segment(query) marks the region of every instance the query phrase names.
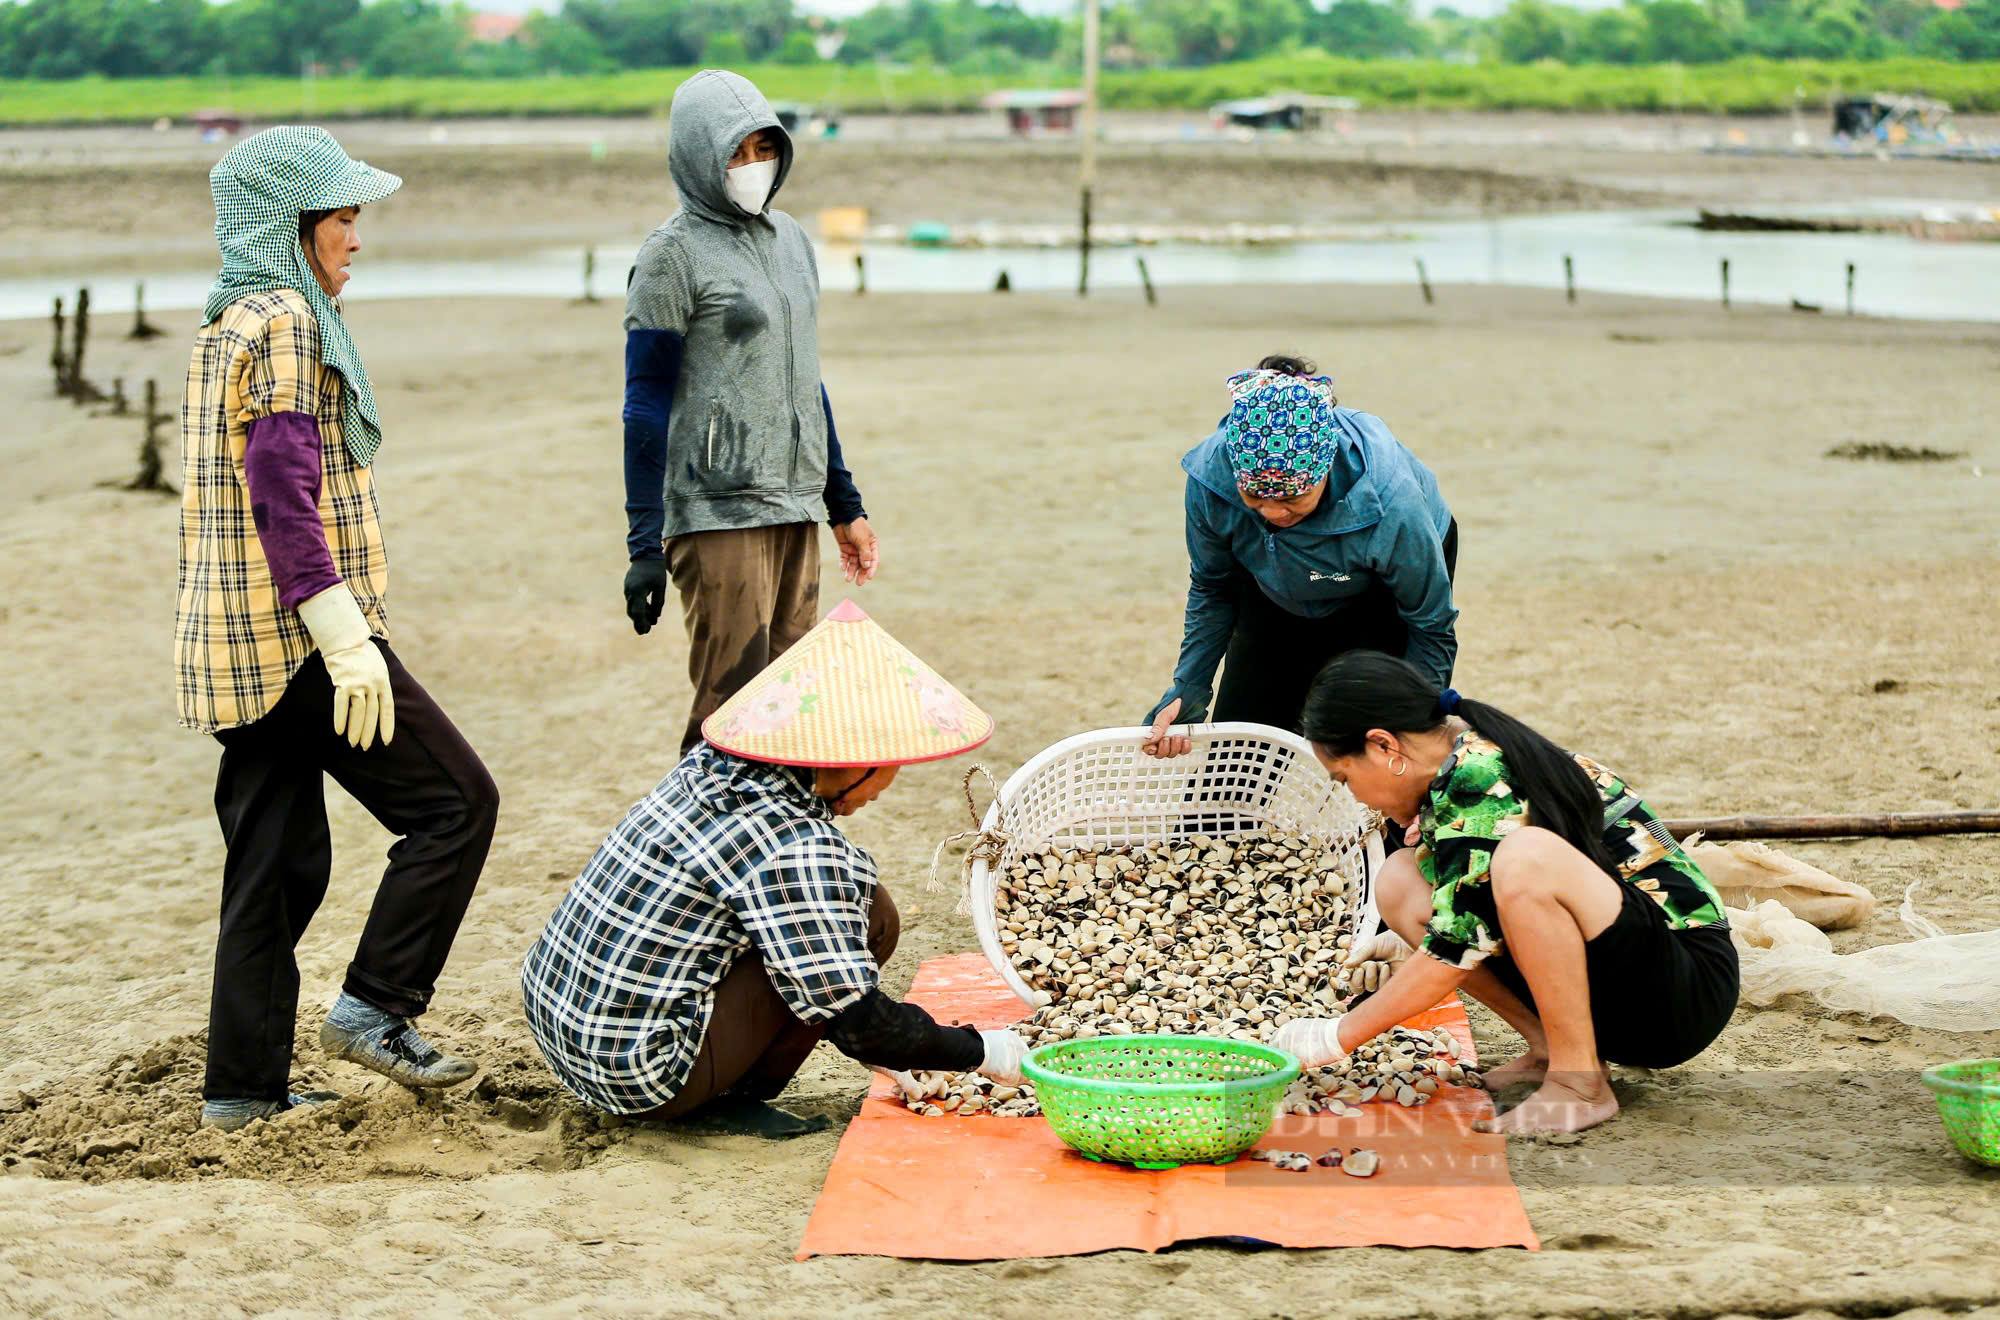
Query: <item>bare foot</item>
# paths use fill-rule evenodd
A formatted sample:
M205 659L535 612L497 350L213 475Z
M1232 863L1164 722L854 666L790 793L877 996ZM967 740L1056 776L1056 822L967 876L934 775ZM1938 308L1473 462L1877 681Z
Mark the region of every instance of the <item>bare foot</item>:
M1497 1092L1509 1086L1521 1083L1541 1084L1547 1069L1547 1054L1530 1051L1495 1067L1481 1072L1485 1088L1490 1091Z
M1581 1132L1617 1116L1619 1106L1606 1076L1601 1074L1579 1086L1568 1079L1545 1078L1541 1086L1519 1105L1495 1118L1477 1121L1474 1126L1478 1131L1508 1135L1526 1135L1536 1133Z

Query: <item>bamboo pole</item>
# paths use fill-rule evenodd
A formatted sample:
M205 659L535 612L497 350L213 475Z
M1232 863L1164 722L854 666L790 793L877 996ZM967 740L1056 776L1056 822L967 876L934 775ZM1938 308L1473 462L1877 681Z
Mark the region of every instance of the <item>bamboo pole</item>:
M1088 296L1092 191L1096 168L1098 88L1100 33L1100 0L1083 0L1083 65L1084 97L1081 120L1080 201L1080 251L1079 296Z
M1737 816L1673 819L1661 822L1678 839L1699 831L1708 840L1848 838L1853 837L1896 837L1963 833L2000 833L2000 809L1938 812L1903 812L1845 815L1818 815L1777 817Z

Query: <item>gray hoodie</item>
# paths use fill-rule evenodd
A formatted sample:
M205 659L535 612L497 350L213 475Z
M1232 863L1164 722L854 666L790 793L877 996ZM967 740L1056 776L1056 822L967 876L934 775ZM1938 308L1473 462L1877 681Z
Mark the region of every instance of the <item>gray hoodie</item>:
M642 244L628 290L625 330L667 331L684 337L685 348L668 426L664 536L819 520L824 514L828 448L817 341L818 274L811 243L795 219L768 206L760 216L745 215L726 195L727 162L746 135L774 129L782 140L773 198L793 165L793 147L765 99L748 80L726 71L704 70L680 85L671 105L669 168L682 208Z

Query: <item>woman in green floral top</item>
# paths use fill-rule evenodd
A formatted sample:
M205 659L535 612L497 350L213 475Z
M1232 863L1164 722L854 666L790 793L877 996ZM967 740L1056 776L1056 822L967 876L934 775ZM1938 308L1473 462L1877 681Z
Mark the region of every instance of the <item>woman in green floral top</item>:
M1380 990L1344 1017L1291 1022L1274 1042L1313 1066L1339 1060L1353 1048L1462 987L1521 1033L1528 1052L1485 1075L1491 1087L1532 1080L1538 1089L1518 1106L1481 1127L1498 1132L1577 1131L1618 1113L1604 1061L1656 1068L1681 1064L1704 1050L1726 1025L1737 1001L1738 968L1721 901L1714 887L1639 798L1610 770L1564 751L1506 713L1439 688L1404 662L1374 651L1336 657L1316 678L1305 704L1304 731L1327 770L1363 803L1408 826L1412 848L1393 854L1378 877L1377 904L1386 925L1419 950Z

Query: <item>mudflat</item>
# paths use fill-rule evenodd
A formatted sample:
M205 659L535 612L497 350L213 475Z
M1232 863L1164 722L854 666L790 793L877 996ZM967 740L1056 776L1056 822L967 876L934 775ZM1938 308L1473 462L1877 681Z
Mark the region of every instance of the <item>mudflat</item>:
M1623 1116L1574 1145L1516 1144L1510 1152L1543 1252L1186 1250L947 1268L879 1259L790 1260L865 1071L823 1047L786 1099L836 1126L785 1146L600 1122L562 1097L526 1035L515 977L523 951L606 829L669 768L689 694L677 628L636 638L622 612L619 307L492 299L355 303L349 321L372 371L388 438L379 462L397 649L487 759L504 796L498 840L425 1029L487 1065L479 1081L420 1101L310 1044L365 915L388 836L336 791L333 890L299 950L306 985L297 1076L349 1095L333 1112L226 1137L193 1133L221 861L210 797L216 745L174 726L171 664L176 502L101 485L131 475L139 426L50 399L43 324L0 322L0 394L10 407L0 508L7 660L0 722L0 1163L0 1309L23 1314L903 1314L922 1307L997 1313L1495 1315L1956 1315L2000 1297L2000 1184L1951 1150L1915 1071L1942 1058L2000 1054L2000 1033L1949 1034L1839 1016L1804 1003L1741 1011L1711 1051L1683 1069L1618 1074ZM850 460L885 547L882 577L851 595L999 720L981 760L1000 776L1070 732L1135 721L1164 686L1178 645L1185 573L1178 459L1224 412L1225 376L1280 348L1317 356L1348 403L1378 413L1435 471L1462 525L1460 687L1619 769L1662 814L1973 808L2000 802L2000 648L1993 645L2000 342L1992 327L1860 320L1599 296L1447 286L1427 309L1405 288L1168 289L1157 309L1131 295L830 297L823 307L825 372ZM1836 937L1844 950L1905 938L1893 912L1913 880L1924 912L1953 932L2000 926L2000 839L1963 837L1789 846L1882 900L1872 925ZM934 841L966 824L958 761L913 768L848 827L877 858L906 924L886 981L900 990L921 958L975 946L970 925L924 883ZM179 388L191 324L175 313L166 340L94 344L92 374ZM1877 440L1964 453L1941 463L1868 463L1823 456L1834 446ZM1478 1015L1481 1055L1506 1057L1510 1033ZM846 595L828 539L822 607Z
M1752 157L1706 153L1704 145L1786 146L1791 120L1692 116L1366 113L1353 116L1348 134L1243 142L1209 138L1206 115L1109 114L1092 209L1099 224L1380 223L1412 218L1657 206L1722 208L1883 200L2000 208L2000 165L1900 160ZM405 176L406 188L372 215L363 237L373 258L482 255L500 262L526 248L585 243L630 245L674 210L664 118L334 122L331 127L352 154ZM214 257L207 171L228 145L201 143L190 129L0 129L0 225L8 233L0 275L204 266ZM821 207L860 206L881 223L1074 223L1077 213L1077 143L1005 139L981 116L850 118L837 141L804 141L779 203L809 225ZM1964 120L1967 131L1994 136L1996 120ZM622 269L630 253L605 250L607 268Z

